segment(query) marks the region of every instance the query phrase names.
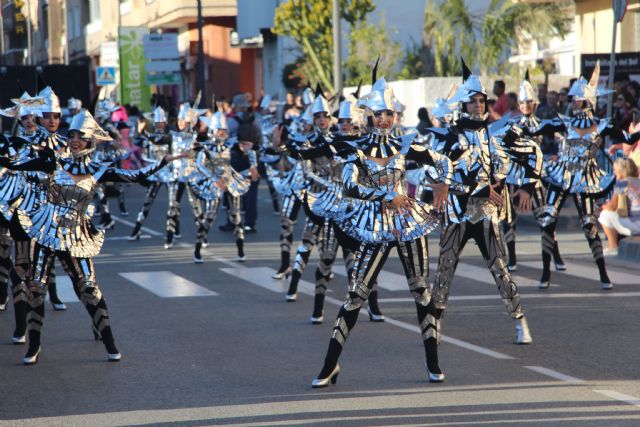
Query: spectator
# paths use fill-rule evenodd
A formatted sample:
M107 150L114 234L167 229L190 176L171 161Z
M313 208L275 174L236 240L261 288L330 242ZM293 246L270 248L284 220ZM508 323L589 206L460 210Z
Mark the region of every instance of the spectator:
M288 113L290 109L295 108L293 92L287 92L285 102L282 109L283 119L287 119L287 113Z
M546 96L546 102L544 105L540 105L537 110L537 116L541 119L552 119L556 117L559 112L558 107L559 109L559 96L558 92L554 91L550 91Z
M417 124L416 129L420 135L426 135L427 131L425 130L432 126L431 120L428 111L425 107L421 107L418 111L418 115L419 121L418 126Z
M615 97L613 101L612 116L616 125L622 129L627 129L632 120L632 116L630 108L632 104L633 100L629 94L625 91L623 91L618 93Z
M627 93L629 94L632 100L631 105L632 110L635 108L640 110L640 84L636 81L630 81L626 88Z
M638 170L634 162L629 159L622 158L615 160L614 167L614 172L617 180L612 198L604 204L598 219L608 239L608 248L604 250L604 256L616 256L618 252L619 237L640 234L640 180L638 177Z
M493 92L496 96L496 101L493 107L494 116L494 120L496 120L505 114L507 110L507 97L505 93L505 82L501 80L498 80L494 82Z
M538 108L543 107L541 106L546 105L547 101L547 87L546 85L541 83L537 85L537 93L539 101L539 104Z
M568 95L569 89L565 87L562 87L559 92L558 111L562 114L566 115L570 115L571 109L571 103Z
M515 118L521 115L518 100L517 94L513 92L509 92L507 95L507 109L505 115L507 115L511 118Z

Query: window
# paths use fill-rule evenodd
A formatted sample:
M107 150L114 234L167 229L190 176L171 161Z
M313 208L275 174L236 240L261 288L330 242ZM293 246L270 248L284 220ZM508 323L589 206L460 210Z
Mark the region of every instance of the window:
M89 21L92 23L97 22L101 20L100 9L100 1L98 0L88 0L89 6Z

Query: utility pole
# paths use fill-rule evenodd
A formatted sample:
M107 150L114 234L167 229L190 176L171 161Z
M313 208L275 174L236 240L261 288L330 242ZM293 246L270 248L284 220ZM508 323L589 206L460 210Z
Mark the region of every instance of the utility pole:
M194 108L200 108L203 103L203 99L206 99L205 81L204 72L204 67L203 36L203 28L202 5L202 0L197 0L198 12L198 67L197 71L198 75L198 89L201 90L203 95L200 100L200 105L194 105Z
M613 14L613 26L612 47L610 56L610 60L608 78L608 83L609 89L613 89L613 85L615 76L615 55L618 23L622 22L628 5L628 0L612 0ZM607 117L611 117L612 113L613 93L609 93L607 97Z
M63 10L64 16L63 14L64 36L64 64L69 66L69 28L68 9L68 5L67 0L63 0L62 3Z
M340 18L341 20L339 0L333 0L333 41L334 45L333 60L333 78L334 90L339 96L342 92L343 84L341 61L342 54L341 53L341 25Z
M31 36L31 23L32 17L31 4L30 0L27 0L27 5L29 16L27 20L27 65L32 65L32 48L31 43L32 45Z

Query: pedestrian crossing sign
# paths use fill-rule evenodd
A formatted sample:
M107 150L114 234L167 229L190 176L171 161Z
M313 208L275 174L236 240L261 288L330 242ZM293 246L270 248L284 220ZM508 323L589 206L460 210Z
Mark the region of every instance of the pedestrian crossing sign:
M116 67L97 67L96 72L96 84L99 86L111 85L116 83Z

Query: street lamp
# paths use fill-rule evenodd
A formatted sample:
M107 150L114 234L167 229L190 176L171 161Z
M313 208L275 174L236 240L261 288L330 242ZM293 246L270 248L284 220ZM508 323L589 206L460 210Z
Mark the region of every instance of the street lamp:
M202 0L197 0L198 20L198 67L197 71L198 75L198 86L199 90L203 92L204 97L201 97L200 104L202 104L202 99L206 98L205 82L204 73L204 63L203 40L203 28L202 5ZM193 108L200 108L202 105L197 105Z

